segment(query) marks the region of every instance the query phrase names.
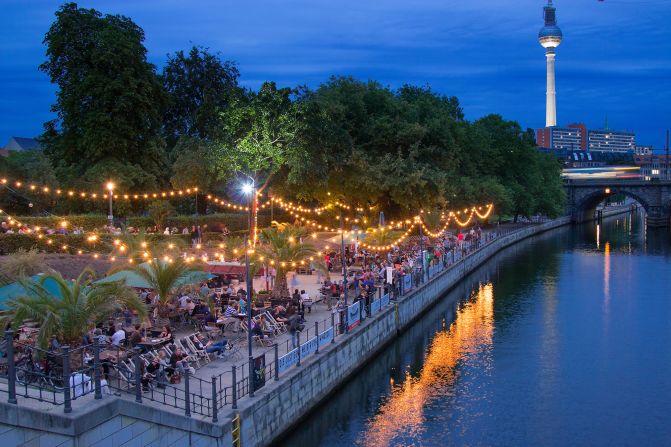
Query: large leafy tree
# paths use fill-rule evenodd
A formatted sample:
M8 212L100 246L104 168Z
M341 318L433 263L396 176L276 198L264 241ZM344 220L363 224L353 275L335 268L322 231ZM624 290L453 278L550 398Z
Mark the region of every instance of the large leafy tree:
M56 19L45 36L47 59L40 67L57 87L56 102L52 107L58 118L45 124L46 129L40 140L54 163L66 167L73 180L102 163L125 166L134 171L140 169L148 175L131 178L135 186L155 187L165 171L165 157L160 130L162 113L165 97L153 65L147 61L143 30L129 18L117 15L104 15L93 9L80 8L74 3L66 3L56 13ZM111 174L124 172L125 169L115 169ZM94 178L99 185L100 178Z
M224 136L224 128L221 115L241 96L242 90L238 85L239 71L232 61L224 61L219 53L211 53L208 49L194 46L188 53L181 51L169 56L161 77L164 88L168 95L168 106L165 113L163 128L163 132L169 148L173 148L181 136L186 136L208 141L220 139ZM180 154L184 148L175 148L171 152L176 156Z

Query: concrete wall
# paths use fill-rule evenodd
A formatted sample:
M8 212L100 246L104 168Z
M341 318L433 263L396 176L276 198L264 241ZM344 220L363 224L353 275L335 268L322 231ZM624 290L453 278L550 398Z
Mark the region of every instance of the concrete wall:
M543 224L527 228L495 240L464 260L458 262L405 297L389 306L373 318L369 318L347 336L303 361L300 367L289 371L280 381L271 383L257 392L255 399L242 401L237 412L241 417L242 447L270 445L288 430L292 429L313 408L326 398L359 369L370 360L405 328L418 318L464 277L504 248L526 238L570 223L570 217L564 217Z
M19 446L84 447L94 446L99 447L131 447L150 446L154 447L183 446L203 447L212 446L222 447L231 445L230 420L219 424L214 424L145 405L116 398L108 398L101 401L91 400L85 411L75 408L71 414L64 414L61 407L56 407L50 412L2 403L0 407L0 439L3 447Z

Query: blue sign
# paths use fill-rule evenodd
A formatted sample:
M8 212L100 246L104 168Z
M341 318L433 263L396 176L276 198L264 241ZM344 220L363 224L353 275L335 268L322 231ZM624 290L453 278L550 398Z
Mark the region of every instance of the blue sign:
M298 349L296 348L286 354L278 359L278 364L277 368L279 373L281 373L285 371L298 362Z
M351 329L357 326L360 322L360 302L356 302L356 303L348 307L347 312L347 321L348 329Z
M330 328L323 332L319 334L318 341L318 343L320 347L329 343L334 337L334 329L335 328L331 327Z
M412 289L412 276L411 274L407 274L403 276L403 292L406 293Z
M316 351L318 346L318 341L317 337L315 337L302 344L300 348L300 352L301 360L305 358Z
M381 310L381 300L380 299L373 301L371 304L371 314L374 315Z
M389 304L390 302L390 295L388 294L384 294L380 300L381 304L381 307L383 307Z

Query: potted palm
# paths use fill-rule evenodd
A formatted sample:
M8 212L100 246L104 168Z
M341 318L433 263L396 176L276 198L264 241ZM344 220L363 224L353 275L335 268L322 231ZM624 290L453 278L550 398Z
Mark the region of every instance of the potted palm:
M301 243L301 239L307 239L308 231L303 228L284 224L273 228L268 228L261 231L261 238L264 244L256 250L261 256L265 258L264 262L274 265L276 269L276 279L271 294L273 298L277 299L290 297L287 281L287 272L292 269L292 266L316 254L316 249L311 243Z
M154 259L149 262L126 269L135 273L143 279L147 283L147 287L155 292L158 296L158 301L156 307L156 317L155 325L159 327L169 324L170 303L174 292L179 286L183 285L190 275L199 270L199 264L195 263L190 263L182 258L178 258L168 261Z
M43 275L37 280L23 279L19 281L26 293L15 298L7 300L5 304L7 309L0 321L5 326L10 323L16 329L27 320L37 322L39 329L36 344L45 350L49 341L54 337L62 343L75 347L81 344L84 334L92 327L99 323L106 321L114 314L123 308L127 308L137 313L140 318L145 318L147 311L146 306L132 289L119 282L96 284L93 270L86 267L74 281L65 280L60 273L55 272ZM56 287L45 287L48 281L55 283Z

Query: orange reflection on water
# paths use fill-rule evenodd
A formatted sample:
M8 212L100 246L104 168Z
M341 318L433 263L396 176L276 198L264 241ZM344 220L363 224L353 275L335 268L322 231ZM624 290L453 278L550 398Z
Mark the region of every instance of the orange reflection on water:
M423 429L424 423L423 407L434 398L446 395L458 377L455 367L464 358L487 350L492 343L493 329L493 287L490 283L481 286L459 310L455 319L448 328L437 333L429 347L422 369L418 376L414 377L407 373L404 381L399 385L392 384L392 389L389 396L379 409L377 414L368 421L364 439L358 441L360 445L380 447L388 445L396 437L400 435L414 437Z

